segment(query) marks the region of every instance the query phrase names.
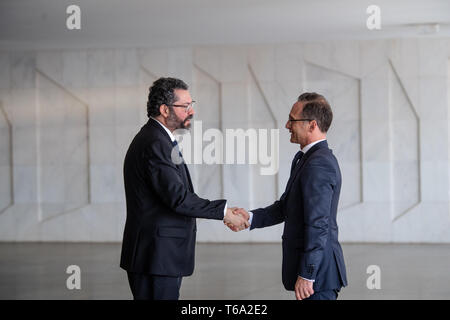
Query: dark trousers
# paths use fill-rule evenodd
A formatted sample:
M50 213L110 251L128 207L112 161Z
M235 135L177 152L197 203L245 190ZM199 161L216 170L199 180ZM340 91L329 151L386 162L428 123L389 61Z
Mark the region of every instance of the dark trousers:
M182 279L182 277L158 276L159 275L141 274L128 272L128 279L134 300L178 300Z
M324 291L316 292L308 298L304 299L305 300L335 300L337 299L339 290L338 289L334 289L332 290L328 290Z

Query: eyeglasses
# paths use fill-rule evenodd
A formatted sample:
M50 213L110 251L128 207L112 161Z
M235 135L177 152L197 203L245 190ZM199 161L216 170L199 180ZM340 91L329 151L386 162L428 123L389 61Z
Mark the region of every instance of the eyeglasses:
M289 118L288 121L292 122L301 121L312 121L316 119L293 119Z
M196 102L197 101L193 101L187 105L167 105L169 106L176 107L185 108L185 112L187 113L192 109Z

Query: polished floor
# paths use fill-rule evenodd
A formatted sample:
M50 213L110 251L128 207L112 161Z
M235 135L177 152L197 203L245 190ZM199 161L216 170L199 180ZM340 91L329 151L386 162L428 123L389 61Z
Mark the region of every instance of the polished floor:
M8 243L0 243L0 299L131 299L125 272L119 268L120 244ZM349 285L342 289L339 299L450 299L450 245L374 244L343 244ZM193 276L183 279L180 299L294 299L293 293L285 291L281 283L281 244L197 244L196 269ZM70 275L65 272L69 265L78 265L81 271L81 289L68 290L66 280ZM367 289L367 279L372 275L367 273L367 269L371 264L380 267L380 289Z

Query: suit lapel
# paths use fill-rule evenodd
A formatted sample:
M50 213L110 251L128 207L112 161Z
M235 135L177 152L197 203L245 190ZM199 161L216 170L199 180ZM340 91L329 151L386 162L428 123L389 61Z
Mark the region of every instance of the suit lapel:
M326 140L318 143L311 148L307 153L303 155L298 164L296 165L292 174L290 177L288 184L286 188L286 194L288 193L297 175L301 170L304 166L307 161L316 150L323 148L328 148L328 145Z
M182 162L180 164L176 164L176 167L181 171L184 178L185 178L185 182L188 186L191 192L193 192L193 187L189 171L187 166L185 162L181 152L178 145L176 145L176 148L180 155L181 159Z

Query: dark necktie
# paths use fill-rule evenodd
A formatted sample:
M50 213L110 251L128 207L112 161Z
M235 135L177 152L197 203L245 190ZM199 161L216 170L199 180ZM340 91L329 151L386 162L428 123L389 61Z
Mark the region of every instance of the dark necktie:
M291 168L290 175L286 188L286 190L283 194L280 199L281 202L283 202L287 195L287 192L289 189L294 177L293 174L294 170L300 161L302 157L305 154L301 151L298 151L294 158L292 162Z
M180 150L179 149L177 140L173 140L175 141L172 141L172 145L178 150L179 157L180 155L180 160L182 159L182 155Z
M293 172L293 171L296 166L300 161L302 157L305 154L301 151L298 151L294 158L294 159L291 166L291 176Z

